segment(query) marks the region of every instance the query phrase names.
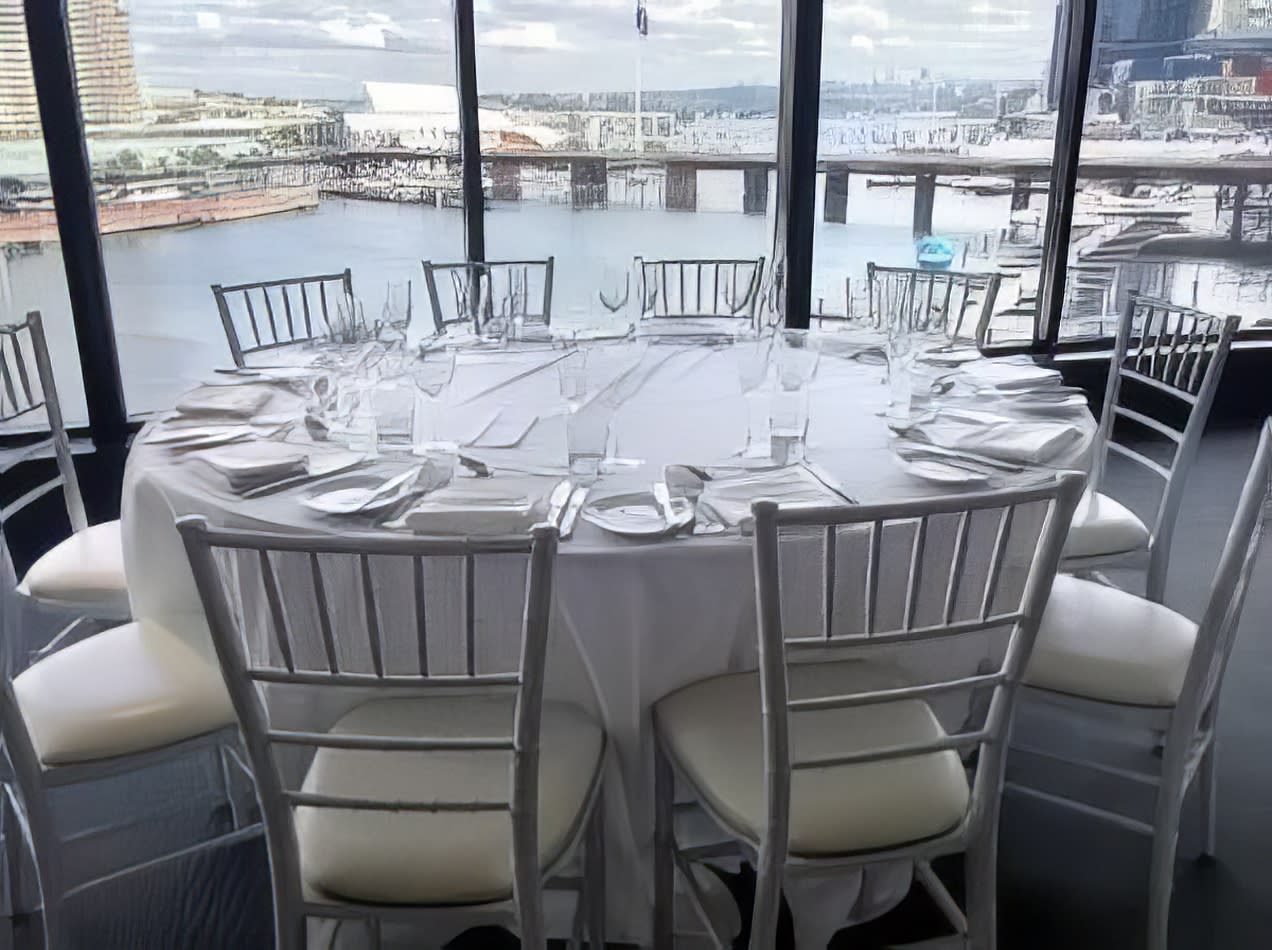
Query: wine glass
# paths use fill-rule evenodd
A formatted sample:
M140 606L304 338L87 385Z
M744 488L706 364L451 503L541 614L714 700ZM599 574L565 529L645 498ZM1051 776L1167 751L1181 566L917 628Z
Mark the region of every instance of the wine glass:
M727 276L717 273L717 277L724 276L724 280L720 281L720 291L722 300L730 316L736 316L750 305L756 280L756 268L754 264L748 268L732 262ZM721 271L726 265L716 264ZM713 305L718 305L719 301L713 301Z
M403 282L386 282L386 298L382 310L382 320L385 325L404 330L410 323L412 315L412 282L408 280Z
M598 294L601 304L611 313L616 313L627 305L630 298L631 284L631 274L629 269L620 269L608 264L602 268L601 279L601 286Z

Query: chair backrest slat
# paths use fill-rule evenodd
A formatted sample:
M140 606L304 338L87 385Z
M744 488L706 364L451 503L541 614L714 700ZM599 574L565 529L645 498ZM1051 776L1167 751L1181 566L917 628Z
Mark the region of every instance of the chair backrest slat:
M475 612L476 608L475 593L475 576L476 568L475 559L471 554L465 558L464 567L464 577L463 581L464 601L463 611L464 615L466 659L467 671L469 675L473 675L475 671L476 657L476 635Z
M953 554L947 581L947 586L942 614L942 623L947 624L951 623L960 588L960 584L967 551L969 519L969 512L960 512L956 531Z
M328 671L333 674L341 671L334 636L321 564L317 553L311 553L309 557L314 597L320 632Z
M261 548L258 552L260 570L279 653L288 671L294 673L296 668L293 656L291 638L274 569L267 550Z
M292 310L287 286L283 285L280 289L283 303L284 315L286 321L288 336L295 337L295 331Z
M968 339L983 347L989 342L990 324L1002 277L999 273L977 273L880 266L871 262L867 264L867 300L868 318L875 327L886 328L899 322L912 330L928 332L942 331L951 339ZM969 317L975 315L975 321L969 326ZM937 285L944 287L938 297Z
M980 619L989 619L997 591L1015 510L1012 506L1003 509L1000 515L980 607Z
M904 611L905 617L904 622L907 628L913 628L917 608L922 577L922 562L928 523L928 519L924 518L919 520L914 533L908 570Z
M212 289L232 356L237 366L244 367L246 357L252 353L319 339L333 332L328 297L328 284L351 321L356 319L356 305L352 294L351 271L347 268L341 273L267 280L233 285L213 284ZM317 286L322 321L316 330L311 314L309 291ZM299 291L303 318L303 329L293 316L289 290ZM272 294L276 290L282 301L282 319L276 311Z
M30 405L35 402L35 394L32 388L30 375L27 365L27 360L23 351L21 335L15 333L10 338L13 348L15 369L22 388L22 395L25 402Z
M366 630L369 650L376 676L385 676L379 618L374 589L374 582L368 554L360 554L359 561ZM474 671L470 667L469 676Z
M764 272L764 258L748 259L677 259L655 260L637 257L636 261L640 291L640 318L665 318L726 317L755 320Z
M429 662L427 640L428 635L427 610L427 599L425 593L424 563L422 558L413 558L412 569L412 584L415 603L416 636L419 667L421 675L429 676Z

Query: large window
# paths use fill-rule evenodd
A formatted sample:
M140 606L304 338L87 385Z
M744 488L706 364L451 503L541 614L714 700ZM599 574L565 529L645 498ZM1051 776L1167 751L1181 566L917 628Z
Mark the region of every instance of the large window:
M390 286L410 282L414 307L424 306L420 259L462 259L462 204L452 16L450 0L381 4L302 5L283 0L201 0L69 0L70 23L129 412L167 409L177 394L230 358L209 286L352 270L353 287L368 322L380 319Z
M1146 293L1216 313L1241 315L1243 330L1267 323L1272 295L1272 177L1268 160L1272 153L1272 25L1266 3L1149 3L1144 0L1100 0L1081 153L1082 170L1073 223L1065 317L1061 325L1061 338L1108 336L1130 292Z
M856 0L825 0L818 153L820 165L813 287L813 312L834 315L857 314L865 307L867 263L914 268L922 264L1003 275L990 334L990 342L1028 341L1034 337L1051 161L1057 121L1054 51L1059 20L1054 0L1015 0L1009 3L861 3Z
M516 0L476 0L476 42L483 166L489 200L485 221L486 250L489 260L556 257L554 322L576 327L628 318L635 287L628 277L634 258L757 258L771 253L781 0L684 0L678 3L638 3L633 0L573 0L544 6Z
M464 258L463 166L480 173L485 254L490 260L556 257L554 321L569 328L629 319L638 302L631 259L771 257L774 241L779 90L801 67L780 62L782 0L559 0L474 0L474 50L455 50L456 14L451 0L389 0L308 7L278 0L66 0L129 411L164 410L187 385L230 358L207 285L352 270L355 294L372 322L408 280L415 310L425 310L418 261ZM813 316L858 313L866 297L866 264L931 265L1002 274L989 341L1034 345L1107 337L1130 291L1148 292L1210 311L1240 313L1248 330L1263 326L1272 289L1272 22L1257 4L1099 0L1084 117L1070 115L1064 82L1080 7L1075 0L972 3L824 0L812 273L788 275L811 284ZM36 306L44 310L71 419L85 416L18 0L0 0L0 306L9 320ZM456 52L476 61L480 154L462 155ZM1063 295L1046 293L1051 215L1069 238ZM1077 182L1055 167L1056 147L1082 126ZM810 167L814 143L800 139L796 175Z
M0 324L20 323L29 311L40 310L50 348L64 417L71 424L82 424L87 417L73 325L36 99L21 4L0 3ZM21 426L28 420L20 419L13 424ZM42 426L43 418L31 422Z

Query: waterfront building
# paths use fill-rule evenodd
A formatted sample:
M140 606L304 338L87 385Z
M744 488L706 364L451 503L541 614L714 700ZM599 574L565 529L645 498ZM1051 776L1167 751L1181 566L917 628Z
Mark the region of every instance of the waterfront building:
M142 119L142 107L129 33L128 16L119 0L68 0L68 16L75 57L81 108L85 123L90 126L113 126L134 124ZM23 0L0 0L0 137L36 137L39 133L39 120L23 14Z
M1181 53L1188 40L1205 29L1213 7L1221 6L1226 0L1098 0L1092 66L1103 76L1116 61L1131 60L1160 61L1164 58ZM1159 74L1144 78L1162 78Z

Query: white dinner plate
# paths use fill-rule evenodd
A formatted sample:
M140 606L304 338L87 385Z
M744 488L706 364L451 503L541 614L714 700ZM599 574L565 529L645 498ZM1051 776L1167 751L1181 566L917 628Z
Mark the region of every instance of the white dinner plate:
M935 459L921 459L907 460L899 457L899 462L906 472L928 482L950 486L976 486L988 483L992 478L987 474L978 474L957 466L947 464Z
M601 498L585 507L580 515L583 519L607 531L624 537L641 538L659 537L674 533L688 525L694 518L694 507L692 501L683 497L674 497L669 500L673 516L669 523L652 492L635 492Z
M366 484L365 475L356 478L363 483L329 490L301 500L303 505L313 510L332 515L374 514L387 510L414 492L419 492L415 484L420 474L418 466L386 480L375 480L370 484Z
M254 429L246 425L223 426L158 428L148 434L144 440L146 444L162 445L171 448L192 449L228 444L245 440L256 434Z

